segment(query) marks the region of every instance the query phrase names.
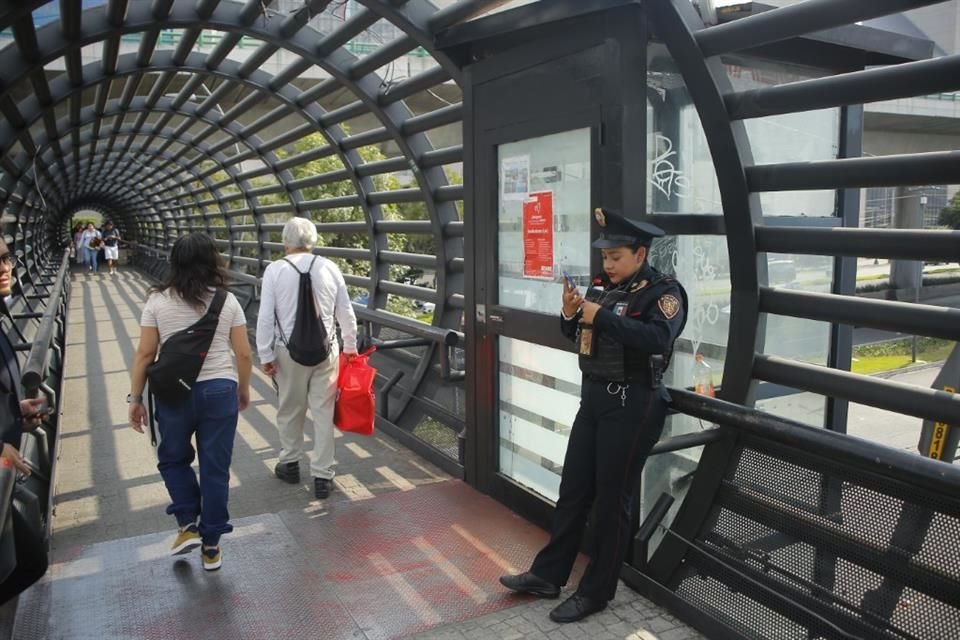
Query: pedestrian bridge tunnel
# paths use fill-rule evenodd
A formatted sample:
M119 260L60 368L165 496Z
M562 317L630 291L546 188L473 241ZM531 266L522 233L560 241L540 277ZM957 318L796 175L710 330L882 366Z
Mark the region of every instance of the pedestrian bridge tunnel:
M16 261L9 334L19 350L27 395L46 394L62 414L24 438L22 453L38 469L31 482L37 531L49 536L60 430L72 417L62 404L70 299L77 291L67 258L76 220L111 220L123 237L123 267L146 283L165 274L167 253L178 236L198 230L215 238L248 319L256 318L263 269L282 254L281 228L292 215L313 219L321 238L315 252L338 262L364 334L376 344L378 430L539 525L548 523L579 392L577 360L556 326L562 271L586 285L600 266L590 251L592 207L607 206L666 229L649 260L684 283L691 297L688 322L667 375L673 412L645 471L634 515L637 534L621 576L628 585L712 637L936 638L960 636L960 472L953 463L960 421L960 357L950 351L960 332L960 312L939 302L913 265L960 260L960 236L949 230L859 228L862 189L895 187L903 202L920 202L915 187L960 184L960 150L878 156L862 154L865 105L960 91L960 55L934 57L930 41L884 30L869 21L938 2L806 0L778 8L747 2L716 15L688 0L443 0L25 0L0 7L0 224ZM910 380L870 375L852 366L859 330L920 337L946 364ZM868 294L856 278L862 259L897 261L887 293ZM717 398L691 393L698 353L712 368ZM526 207L547 204L550 242L534 243ZM5 469L1 498L8 519L15 480ZM904 441L887 436L894 422L910 433Z

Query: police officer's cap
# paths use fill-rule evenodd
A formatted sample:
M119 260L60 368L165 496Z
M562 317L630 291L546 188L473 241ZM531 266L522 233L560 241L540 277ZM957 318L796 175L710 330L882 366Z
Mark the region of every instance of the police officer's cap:
M619 247L630 247L637 245L649 246L654 238L662 237L665 233L662 229L652 224L627 219L620 214L609 209L597 208L594 212L594 218L600 229L600 233L597 239L592 244L593 248L608 249Z

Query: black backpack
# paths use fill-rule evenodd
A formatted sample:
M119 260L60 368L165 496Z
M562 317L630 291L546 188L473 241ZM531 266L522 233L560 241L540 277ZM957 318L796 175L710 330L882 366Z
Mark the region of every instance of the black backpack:
M187 397L199 374L213 340L219 321L219 317L228 292L218 288L207 311L196 323L171 335L162 345L156 361L148 367L147 372L150 392L163 404L176 404Z
M293 361L304 366L314 366L323 362L329 357L330 343L325 325L320 319L316 308L312 284L311 271L318 256L314 256L306 272L300 272L292 261L284 258L299 275L299 286L294 328L288 340L284 335L275 308L275 319L280 337Z

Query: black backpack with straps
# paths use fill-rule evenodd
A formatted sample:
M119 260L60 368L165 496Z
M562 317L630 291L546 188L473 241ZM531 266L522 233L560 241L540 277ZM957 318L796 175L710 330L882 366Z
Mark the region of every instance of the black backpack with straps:
M299 274L298 296L294 327L289 337L285 337L275 308L275 319L280 337L293 361L304 366L314 366L324 362L330 355L330 342L325 325L320 319L315 303L311 274L317 256L314 256L306 272L301 272L294 263L286 258L282 258Z
M173 334L165 341L160 350L156 361L148 367L147 372L150 393L163 404L177 404L187 397L197 379L213 340L219 322L219 318L227 293L225 289L218 289L204 315L194 324Z

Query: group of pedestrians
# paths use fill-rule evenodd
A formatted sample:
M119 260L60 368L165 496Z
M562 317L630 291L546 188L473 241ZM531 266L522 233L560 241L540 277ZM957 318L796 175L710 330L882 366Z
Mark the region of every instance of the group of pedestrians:
M73 227L72 235L77 265L86 266L91 273L98 273L100 253L103 252L103 259L107 262L110 276L115 275L115 269L119 256L119 246L122 239L120 234L112 222L107 220L101 229L97 229L93 222L88 222L85 226L78 224Z
M170 553L180 556L200 547L202 568L215 571L222 565L221 536L231 531L228 508L229 472L239 413L249 405L252 360L244 311L233 294L226 292L213 338L199 373L185 398L173 403L156 399L154 416L148 415L147 381L148 369L167 339L197 322L207 313L217 292L229 285L219 252L210 237L199 232L180 237L170 252L168 278L152 288L142 312L140 337L131 376L129 419L131 426L141 433L152 419L159 434L157 450L158 467L171 500L166 512L176 518L178 529ZM314 444L309 459L315 497L325 500L333 489L334 441L333 413L339 358L337 340L332 340L326 359L312 367L297 363L286 348L294 328L297 306L283 302L295 299L302 273L310 273L314 307L329 336L336 336L335 322L339 324L346 357L356 354L356 321L342 274L333 262L312 254L318 238L314 223L296 217L285 224L282 235L286 259L271 263L264 273L257 329L257 347L263 372L274 379L278 392L277 418L281 449L275 475L283 481L299 484L307 408L312 411ZM190 465L199 457L199 478Z
M582 374L581 403L570 433L550 538L526 572L501 577L501 583L511 591L554 599L568 580L584 537L588 516L593 516L591 559L575 592L549 614L555 622L575 622L604 609L616 592L620 568L628 549L639 478L648 455L661 434L669 399L661 379L686 320L687 296L678 281L657 271L646 260L652 241L664 231L605 209L594 210L602 269L583 293L571 278L563 283L559 330L576 345ZM333 488L334 441L333 418L340 355L336 338L320 363L305 365L291 346L304 303L302 279L308 276L313 297L305 299L322 323L320 332L333 337L339 324L345 358L357 353L356 321L341 272L331 261L313 254L318 235L313 222L296 217L285 224L282 234L285 257L270 264L263 275L256 333L257 350L263 372L273 378L278 392L277 423L281 447L274 475L285 482L299 484L306 410L312 411L313 447L309 457L315 497L326 499ZM211 570L221 567L220 537L231 530L227 505L230 462L239 413L248 405L252 364L244 313L235 297L227 292L212 345L187 398L175 404L158 402L155 417L159 431L158 466L172 501L167 510L179 524L171 553L184 554L200 546L203 568ZM202 233L180 237L170 254L170 277L153 288L142 314L140 341L132 374L129 417L132 427L141 432L148 420L144 394L148 368L167 339L201 319L227 281L215 243ZM190 466L199 453L199 480Z

